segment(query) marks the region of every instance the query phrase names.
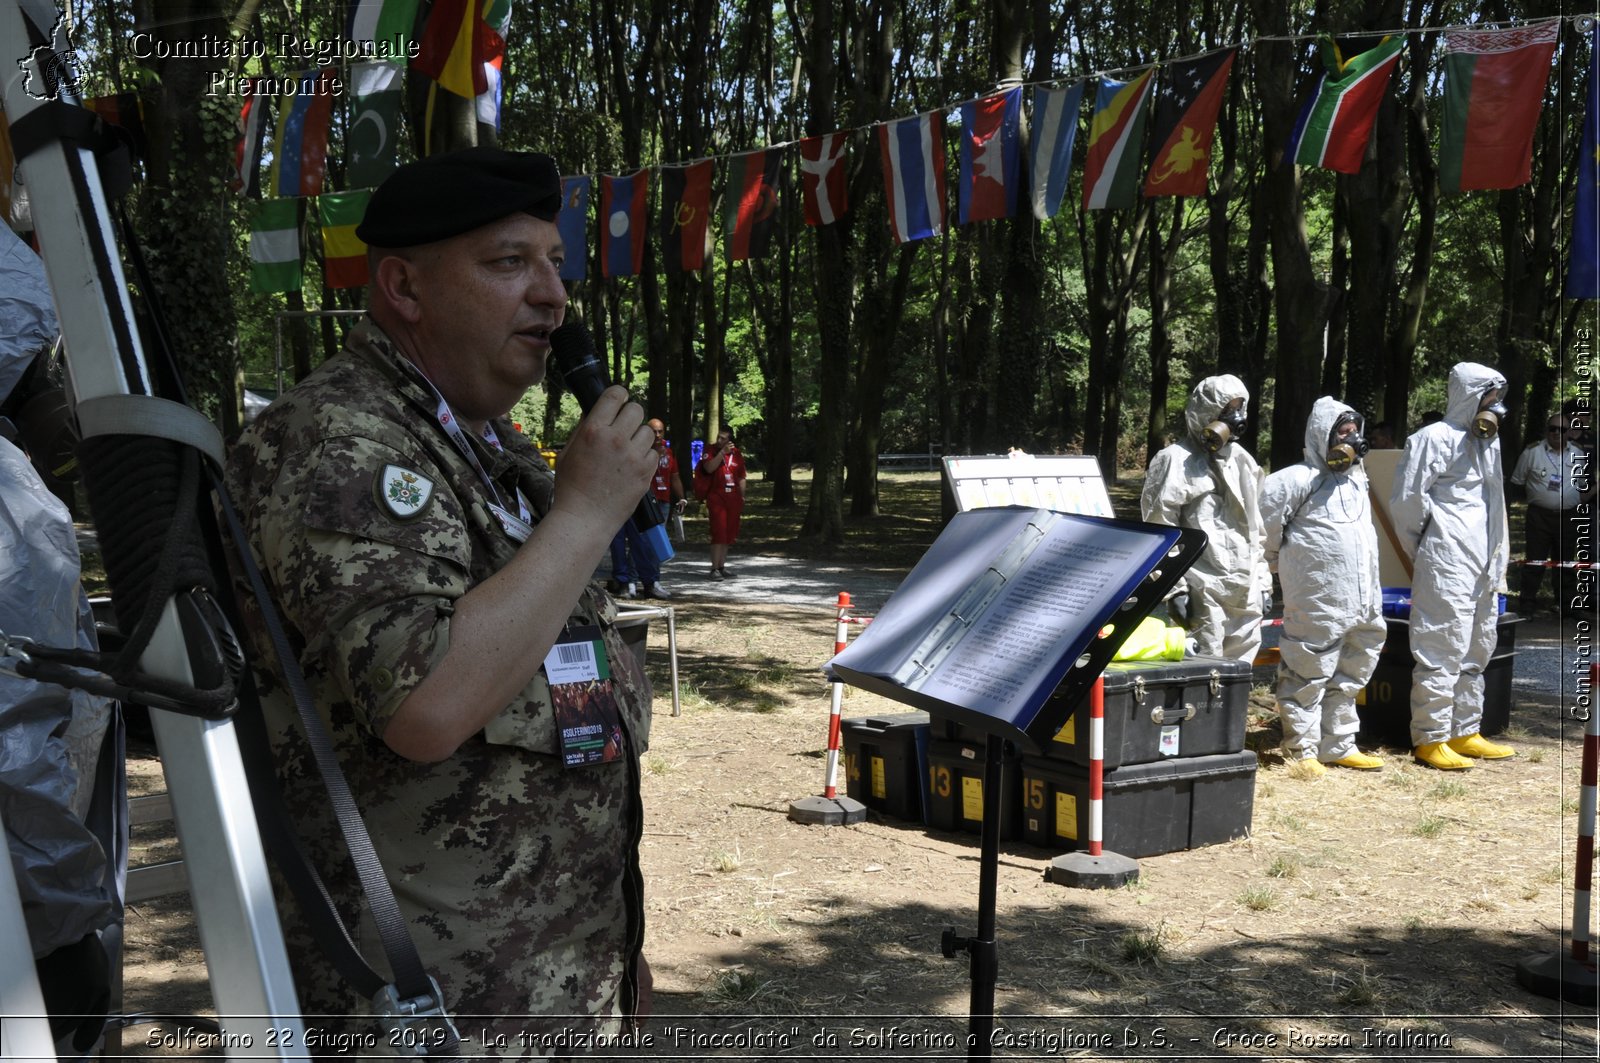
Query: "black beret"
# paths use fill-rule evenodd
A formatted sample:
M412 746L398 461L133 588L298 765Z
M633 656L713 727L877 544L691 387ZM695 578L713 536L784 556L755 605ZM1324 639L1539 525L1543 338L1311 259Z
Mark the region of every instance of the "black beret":
M374 191L355 234L366 244L386 248L402 248L430 243L462 234L520 211L553 222L561 205L561 187L557 164L549 155L478 146L424 158L398 168Z

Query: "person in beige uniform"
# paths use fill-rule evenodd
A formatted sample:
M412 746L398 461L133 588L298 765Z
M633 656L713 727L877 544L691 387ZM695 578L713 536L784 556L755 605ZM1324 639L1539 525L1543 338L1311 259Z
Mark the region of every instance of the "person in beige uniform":
M648 999L648 966L644 965L639 762L650 728L650 687L611 626L615 605L590 578L614 530L627 519L657 466L652 434L622 388L610 387L580 423L563 452L559 480L504 416L545 373L550 334L563 320L558 170L549 156L476 148L409 163L377 189L357 234L369 245L369 308L340 353L272 405L244 434L230 458L229 482L298 656L411 932L452 1013L511 1035L610 1037L623 1032ZM358 917L359 895L302 736L271 675L262 676L270 733L296 823L364 952L375 954L374 924ZM314 949L295 947L296 912L284 901L303 1008L348 1015L366 1009ZM587 671L551 678L558 647L585 659ZM246 616L258 663L270 661L259 621Z

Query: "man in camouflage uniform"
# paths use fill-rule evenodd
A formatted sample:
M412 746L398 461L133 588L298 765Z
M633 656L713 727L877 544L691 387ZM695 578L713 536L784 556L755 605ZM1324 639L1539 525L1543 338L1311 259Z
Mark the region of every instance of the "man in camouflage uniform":
M638 848L642 825L638 766L650 725L650 688L611 624L616 606L589 580L615 529L626 520L656 467L653 435L621 387L604 392L563 451L559 493L547 465L503 416L545 372L550 336L564 315L557 168L549 157L475 148L403 166L376 191L358 233L370 247L369 312L348 334L344 350L270 407L242 438L230 458L230 486L379 855L427 967L439 982L471 1050L476 1029L500 1021L509 1033L618 1032L641 1005L643 914ZM267 676L269 729L294 816L364 955L379 956L375 926L360 910L358 888L293 710ZM582 626L598 627L614 690L604 749L576 756L541 661ZM293 902L283 902L306 1013L366 1011L317 950L295 947ZM558 687L557 701L593 707L594 685ZM272 660L258 621L249 623L259 663Z

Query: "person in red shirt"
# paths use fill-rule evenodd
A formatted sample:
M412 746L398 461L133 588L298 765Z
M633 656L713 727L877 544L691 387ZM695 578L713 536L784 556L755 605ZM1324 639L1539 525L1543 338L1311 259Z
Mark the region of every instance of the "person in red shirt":
M655 447L658 453L658 467L651 484L651 492L664 523L669 519L674 511L681 513L686 504L686 497L677 462L671 449L667 446L664 435L664 424L659 418L652 418L647 423L656 436Z
M730 425L722 424L714 447L708 447L697 468L699 472L713 477L707 501L711 538L710 557L712 578L721 579L727 576L725 562L729 547L736 541L745 496L746 470L744 460L733 440L733 431Z

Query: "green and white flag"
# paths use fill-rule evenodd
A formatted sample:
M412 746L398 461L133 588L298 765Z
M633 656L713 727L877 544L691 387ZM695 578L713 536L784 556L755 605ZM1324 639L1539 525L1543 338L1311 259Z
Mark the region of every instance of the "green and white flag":
M266 293L298 291L302 284L302 262L300 238L300 222L301 200L294 198L251 201L251 232L250 251L252 266L250 286L252 291Z
M396 168L401 100L402 69L386 61L354 63L351 73L351 113L346 138L346 148L348 157L347 184L348 188L374 188Z
M408 51L417 19L418 0L351 0L347 37L357 43L372 41L381 57L403 69L408 62Z

